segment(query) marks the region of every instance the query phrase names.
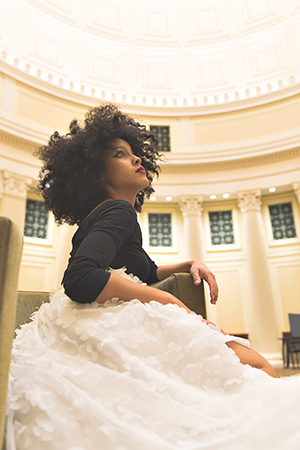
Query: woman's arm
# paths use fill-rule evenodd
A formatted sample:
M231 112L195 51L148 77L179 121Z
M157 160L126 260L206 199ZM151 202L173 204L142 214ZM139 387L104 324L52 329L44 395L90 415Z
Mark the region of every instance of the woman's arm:
M156 273L158 279L162 280L166 278L174 273L179 273L183 272L186 273L190 273L193 279L195 285L199 285L201 283L201 279L203 279L208 283L210 292L210 300L212 304L216 304L218 297L218 287L215 276L203 263L193 260L188 261L176 264L163 266L159 266Z
M181 301L171 294L152 287L139 284L113 273L111 273L108 281L103 289L96 299L97 303L103 303L107 300L116 297L126 301L134 299L138 299L144 303L150 302L152 300L157 301L163 304L169 304L167 303L175 304L187 310L187 312L191 312Z

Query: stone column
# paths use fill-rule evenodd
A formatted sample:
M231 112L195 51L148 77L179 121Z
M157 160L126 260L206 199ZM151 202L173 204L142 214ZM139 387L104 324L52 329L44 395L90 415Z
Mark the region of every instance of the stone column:
M293 188L299 203L300 205L300 182L296 183L293 183Z
M244 241L246 245L248 260L247 268L250 293L250 302L245 312L252 319L248 322L249 332L249 336L255 349L260 352L266 354L272 354L280 352L279 340L280 334L277 326L275 310L273 299L272 289L267 257L267 250L261 214L260 211L262 202L260 190L238 193L239 205L243 215Z
M204 241L205 243L201 219L203 196L185 196L180 198L180 207L183 215L184 221L184 232L185 254L187 259L195 259L203 261L204 257Z
M26 204L27 192L28 188L32 182L31 178L18 174L4 170L2 174L2 190L1 211L1 215L4 216L9 217L13 222L19 226L23 232L25 218Z
M71 226L67 224L62 224L59 228L57 235L58 235L57 240L56 255L57 253L56 262L56 287L60 287L64 271L67 267L68 260L69 258L72 245L71 243L72 237L75 232L77 228L76 226Z

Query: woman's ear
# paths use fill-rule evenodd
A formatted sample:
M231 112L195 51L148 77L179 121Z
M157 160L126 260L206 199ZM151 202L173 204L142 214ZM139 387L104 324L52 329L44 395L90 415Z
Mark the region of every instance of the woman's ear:
M107 180L105 176L100 177L97 181L97 182L101 188L104 188L107 184Z

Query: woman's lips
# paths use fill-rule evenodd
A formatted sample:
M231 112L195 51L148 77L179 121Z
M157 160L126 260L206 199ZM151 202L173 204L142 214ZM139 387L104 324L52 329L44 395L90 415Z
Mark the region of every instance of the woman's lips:
M140 166L136 171L137 173L142 172L142 173L146 173L145 169L143 168L145 167Z

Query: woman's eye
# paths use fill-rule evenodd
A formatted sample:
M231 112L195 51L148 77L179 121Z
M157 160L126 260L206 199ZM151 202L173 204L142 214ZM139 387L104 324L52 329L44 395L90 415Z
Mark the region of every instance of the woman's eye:
M123 157L124 156L124 152L121 150L117 150L119 151L116 151L114 155L112 156L114 157L118 157L116 158L120 157Z

